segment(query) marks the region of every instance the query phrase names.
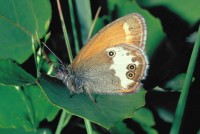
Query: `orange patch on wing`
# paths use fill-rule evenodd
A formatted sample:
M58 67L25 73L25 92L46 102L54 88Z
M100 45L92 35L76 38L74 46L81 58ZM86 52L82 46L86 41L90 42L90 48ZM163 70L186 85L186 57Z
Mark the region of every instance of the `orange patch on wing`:
M138 14L133 13L119 19L118 19L115 21L106 26L98 33L83 47L79 53L79 55L75 58L74 63L75 64L81 60L85 60L88 58L93 56L97 53L105 49L116 45L123 44L127 44L134 45L139 47L144 48L144 44L146 37L146 29L145 23L142 17ZM130 27L127 26L133 26L133 29L130 29L131 30L127 32L127 30L129 30ZM124 29L124 25L126 24L127 25L126 29Z

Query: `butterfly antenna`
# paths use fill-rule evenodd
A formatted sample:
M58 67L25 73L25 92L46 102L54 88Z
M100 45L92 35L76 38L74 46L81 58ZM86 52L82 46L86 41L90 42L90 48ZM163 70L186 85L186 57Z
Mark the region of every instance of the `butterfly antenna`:
M52 53L61 64L63 64L63 63L56 55L44 42L41 43Z

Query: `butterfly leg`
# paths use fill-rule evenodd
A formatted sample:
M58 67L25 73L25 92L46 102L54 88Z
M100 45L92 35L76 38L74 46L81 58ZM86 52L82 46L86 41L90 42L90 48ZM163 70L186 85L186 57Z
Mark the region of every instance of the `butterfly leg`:
M94 99L92 95L90 93L86 92L86 93L89 97L91 100L92 101L95 103L97 103L96 98Z
M69 98L71 98L76 94L72 93L75 91L73 85L71 84L73 83L68 80L65 80L67 81L63 83L68 87L69 87L70 94Z
M96 99L94 99L90 92L89 88L85 86L83 86L83 91L88 95L91 100L92 101L96 103L97 102Z
M71 92L70 93L69 98L72 98L75 94Z

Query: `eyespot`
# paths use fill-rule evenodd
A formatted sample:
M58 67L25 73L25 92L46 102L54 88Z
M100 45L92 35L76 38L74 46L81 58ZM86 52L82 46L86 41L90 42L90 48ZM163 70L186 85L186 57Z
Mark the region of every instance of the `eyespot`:
M136 57L133 57L132 60L132 62L136 62Z
M129 64L127 67L127 69L132 71L136 70L136 64Z
M116 53L114 50L112 50L108 52L108 56L110 57L114 57Z
M133 79L133 78L135 75L135 73L131 71L128 71L126 74L127 78L129 79Z

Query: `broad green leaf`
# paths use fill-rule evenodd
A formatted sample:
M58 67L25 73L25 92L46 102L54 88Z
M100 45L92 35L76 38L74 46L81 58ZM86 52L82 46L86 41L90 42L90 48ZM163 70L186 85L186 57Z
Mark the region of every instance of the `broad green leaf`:
M0 28L1 26L0 35L0 57L1 59L10 58L17 61L19 63L23 63L32 53L32 44L31 39L36 33L37 32L40 38L44 36L45 32L48 30L46 24L48 24L50 19L51 19L51 9L50 5L49 0L22 0L24 1L18 0L0 0Z
M26 86L24 90L27 97L28 95L29 99L29 102L34 110L34 114L33 112L35 119L35 121L38 125L42 120L47 119L48 121L52 121L55 117L57 114L59 109L56 107L50 102L49 101L42 90L37 86Z
M0 84L11 85L15 85L17 86L24 85L32 83L36 82L35 81L34 77L30 75L30 74L25 71L19 66L11 60L0 60Z
M30 108L28 104L27 106L26 98L22 90L16 88L11 86L0 86L0 123L0 127L5 128L17 128L22 127L27 130L34 130L34 125L33 116Z
M112 5L111 7L115 6L117 7L118 17L124 16L130 13L137 13L141 14L144 18L146 22L147 26L147 35L146 48L147 54L150 58L151 57L161 42L165 37L166 36L164 32L163 31L160 21L154 17L147 11L139 7L137 3L134 1L130 1L122 2L121 0L117 0L117 3L115 0L111 0L107 3ZM112 7L111 10L113 9Z
M165 84L165 88L169 88L173 90L174 91L180 91L182 88L184 82L185 76L187 74L181 73L183 74L180 74L176 76L169 81ZM194 79L193 80L194 82Z
M109 15L113 15L112 14L114 10L118 10L119 9L118 6L122 5L127 2L129 1L125 0L109 0L108 3L108 7L107 5L108 9ZM126 10L125 8L124 10Z
M48 129L39 129L31 131L27 131L22 128L11 128L7 129L9 128L2 129L4 128L0 128L0 133L3 134L52 134L52 132Z
M132 119L138 123L140 124L140 125L144 130L145 131L147 132L145 133L152 134L158 134L158 132L153 128L152 128L155 124L154 116L153 116L152 112L148 109L143 107L143 108L138 109L135 113L133 118Z
M142 1L138 0L138 4L139 3L143 6L147 7L162 6L166 7L167 8L178 15L179 16L186 21L191 24L193 24L200 20L200 14L199 16L200 11L199 4L200 6L200 1L198 0L189 0L191 1L185 0L180 0L182 1L174 0L154 0L150 1L148 0L144 0Z
M94 98L96 98L96 103L91 100L87 95L83 93L81 94L77 94L70 98L70 94L69 91L66 86L63 85L62 82L54 78L44 75L40 75L42 76L38 79L38 83L52 102L56 105L66 110L72 114L76 115L80 117L85 118L104 127L108 129L109 128L113 126L118 122L121 121L126 118L131 118L133 115L135 110L144 105L145 101L145 92L144 90L140 90L137 92L133 94L129 94L120 96L116 95L93 95Z
M114 127L113 126L110 130L111 134L134 134L134 132L126 126L126 124L122 122L117 123Z
M58 112L58 108L57 108L50 103L47 98L44 94L42 90L36 85L29 85L31 86L27 86L23 87L23 90L10 86L0 86L0 110L1 108L0 115L0 127L7 128L18 128L23 127L27 131L32 131L36 129L39 125L39 124L42 120L46 119L50 121L54 119Z

